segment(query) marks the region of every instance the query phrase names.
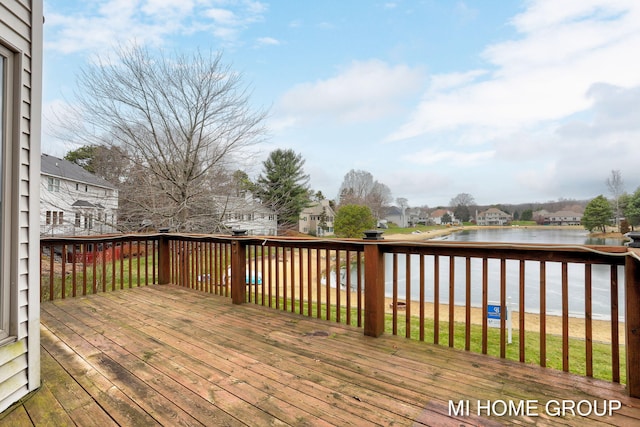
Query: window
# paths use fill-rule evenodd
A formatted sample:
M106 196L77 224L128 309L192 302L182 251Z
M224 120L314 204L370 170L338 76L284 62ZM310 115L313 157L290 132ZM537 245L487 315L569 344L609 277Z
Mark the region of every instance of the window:
M57 178L48 177L48 191L55 192L59 192L60 188L60 180Z
M76 227L80 227L81 225L81 214L76 212L75 215L75 225Z
M46 219L45 223L46 225L50 225L51 223L51 211L46 211Z
M11 213L10 209L11 189L11 142L13 135L11 110L12 112L13 88L14 81L13 70L14 61L12 53L0 45L0 342L8 338L11 331L10 318L11 310L10 304L11 296L11 269L10 265L11 223Z
M84 218L84 228L87 229L92 229L93 227L93 217L90 213L90 215L86 215Z

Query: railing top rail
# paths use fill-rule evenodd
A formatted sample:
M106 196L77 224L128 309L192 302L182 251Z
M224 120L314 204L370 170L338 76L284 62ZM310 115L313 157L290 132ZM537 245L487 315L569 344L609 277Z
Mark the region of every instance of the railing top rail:
M204 242L227 243L241 241L249 245L302 248L362 251L366 245L377 245L383 253L436 255L481 258L588 263L622 265L626 256L633 255L637 256L631 249L624 246L568 245L561 244L468 242L379 240L371 241L359 239L318 238L279 236L240 236L205 234L169 233L153 233L149 234L120 234L93 236L65 237L41 237L41 245L136 241L141 240L157 240L161 239Z
M159 233L154 233L152 234L112 234L83 236L67 236L41 237L40 240L41 246L68 244L97 243L110 242L144 241L145 240L159 240L163 234Z
M383 241L380 246L382 251L392 253L413 253L427 255L434 255L523 260L592 263L614 264L621 265L625 263L625 257L631 254L628 248L623 246L546 244L532 243L458 242L425 241L420 242Z
M241 236L219 235L191 234L185 234L173 233L169 234L161 234L171 240L206 241L219 242L224 242L241 241L248 245L270 246L277 247L313 248L316 249L333 249L362 251L364 248L364 242L360 239L335 239L304 237L282 236Z

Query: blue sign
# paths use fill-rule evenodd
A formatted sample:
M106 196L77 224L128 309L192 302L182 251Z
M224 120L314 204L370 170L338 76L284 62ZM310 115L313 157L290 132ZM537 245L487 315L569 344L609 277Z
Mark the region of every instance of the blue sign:
M487 312L487 319L493 319L500 320L501 318L501 306L499 305L488 305Z

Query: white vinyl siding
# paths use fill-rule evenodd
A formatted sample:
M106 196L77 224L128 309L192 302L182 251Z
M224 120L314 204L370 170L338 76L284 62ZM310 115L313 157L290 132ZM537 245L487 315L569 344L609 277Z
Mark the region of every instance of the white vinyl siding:
M42 77L42 1L32 0L3 0L0 5L0 46L3 57L8 58L10 74L5 70L3 77L6 81L3 91L5 101L3 115L5 121L2 145L2 225L0 241L2 245L1 264L3 290L9 295L3 294L3 319L8 313L8 324L3 325L5 337L0 343L0 412L15 402L40 386L39 291L39 187Z

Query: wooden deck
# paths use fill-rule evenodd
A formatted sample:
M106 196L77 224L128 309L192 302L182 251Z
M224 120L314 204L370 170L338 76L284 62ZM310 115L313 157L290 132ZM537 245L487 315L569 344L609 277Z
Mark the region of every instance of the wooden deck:
M171 286L152 286L42 304L42 388L28 399L0 415L0 425L74 425L87 426L204 425L208 426L231 425L430 425L599 425L640 426L640 400L627 397L622 386L563 373L390 336L370 339L358 329L247 304L234 307L229 299ZM582 415L551 416L558 406L551 404L549 414L544 404L555 401L581 402L582 413L595 401L599 412L613 399L623 405L610 416ZM486 410L477 416L477 403L490 400L495 411L504 412L504 403L512 402L512 415L486 417ZM450 413L450 403L469 402L469 415ZM528 416L517 404L532 404Z

